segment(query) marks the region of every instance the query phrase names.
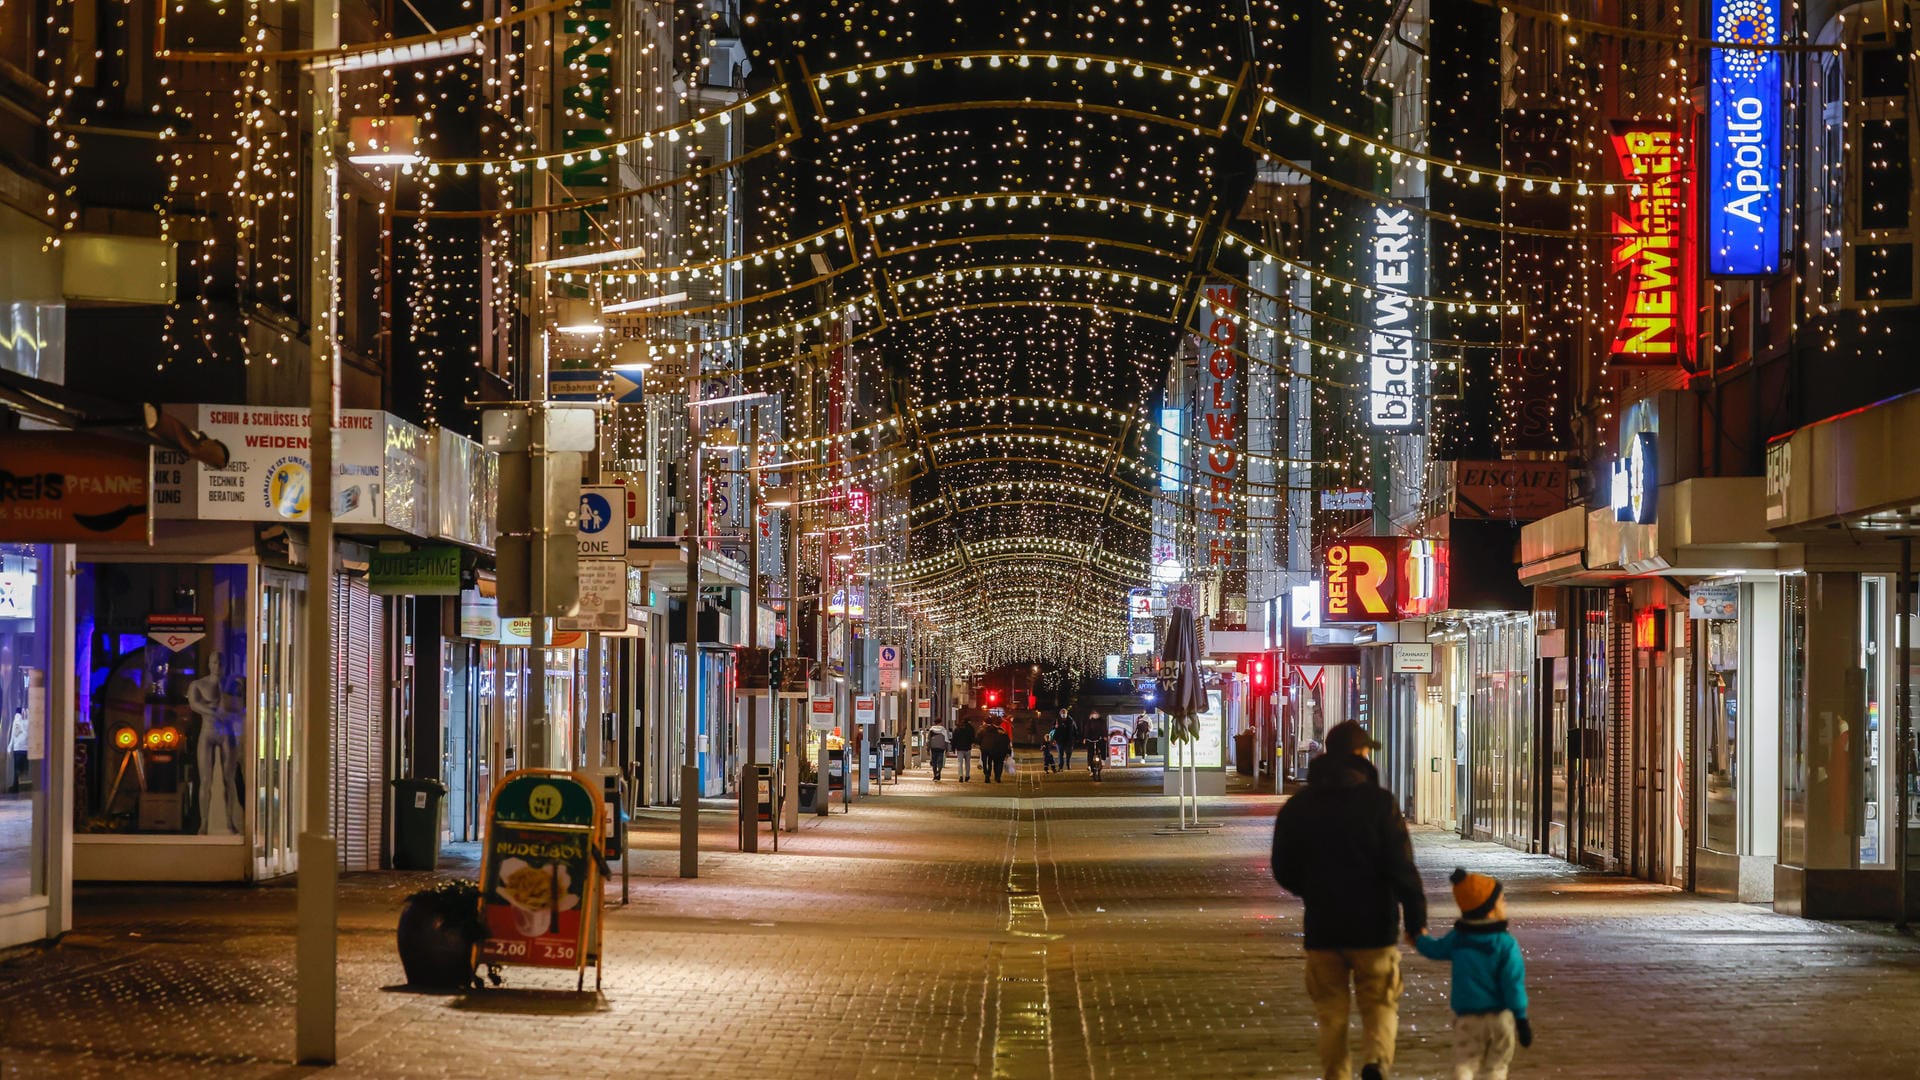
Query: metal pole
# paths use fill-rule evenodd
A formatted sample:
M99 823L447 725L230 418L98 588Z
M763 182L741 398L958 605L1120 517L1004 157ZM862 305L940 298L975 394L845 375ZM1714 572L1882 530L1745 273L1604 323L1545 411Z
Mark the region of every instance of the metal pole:
M701 684L699 664L699 631L701 596L700 573L700 504L701 424L699 400L702 361L697 336L691 341L685 367L688 399L687 478L683 530L687 551L687 588L685 612L686 686L686 714L683 728L684 754L680 780L680 877L698 877L699 801L699 776L696 733L698 729L701 703Z
M549 538L547 532L549 512L547 492L550 481L547 435L545 342L549 331L543 327L538 337L542 342L539 360L531 369L534 390L529 411L529 440L532 531L529 543L529 679L523 694L527 704L525 748L520 767L551 768L555 764L551 755L551 730L547 689L547 564Z
M786 708L787 715L786 772L781 826L788 832L798 832L799 772L803 736L802 719L810 717L810 705L805 712L789 698ZM798 560L799 536L799 508L793 505L789 510L786 523L786 586L789 652L791 661L801 661L797 640L799 595Z
M749 442L746 457L748 469L745 475L747 498L749 596L748 601L748 647L759 649L759 615L761 595L759 565L759 473L752 468L758 464L760 409L756 406L750 409ZM772 688L770 684L764 692L746 695L747 712L745 729L746 743L740 788L740 851L752 853L758 851L758 775L757 758L758 718L762 699L771 700Z
M1897 926L1906 931L1909 921L1909 852L1912 716L1912 634L1915 611L1912 538L1902 538L1897 628L1900 684L1898 707L1897 780L1898 784L1896 846Z
M298 847L295 1058L302 1064L332 1064L336 1058L337 991L337 843L331 832L331 716L333 684L332 614L333 514L333 439L338 381L335 354L338 238L336 213L338 176L334 150L338 104L338 75L332 70L313 73L309 219L311 266L309 354L310 472L305 694L304 807ZM338 0L320 0L310 7L312 48L325 50L339 47Z
M837 715L839 693L831 688L831 678L828 670L826 645L827 635L828 588L827 567L830 562L823 539L822 550L819 593L815 601L818 606L815 631L816 645L815 653L819 667L820 683L833 698ZM818 753L815 810L817 816L827 816L830 812L829 752L827 744L827 732L822 732ZM808 715L811 720L811 702Z

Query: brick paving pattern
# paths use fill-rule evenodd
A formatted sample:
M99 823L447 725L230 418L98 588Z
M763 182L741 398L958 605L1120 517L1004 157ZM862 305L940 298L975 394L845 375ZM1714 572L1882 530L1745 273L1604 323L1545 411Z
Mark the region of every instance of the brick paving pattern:
M1278 895L1265 866L1274 797L1240 793L1201 802L1217 829L1169 836L1174 803L1158 796L1158 771L1111 769L1097 786L1082 771L1043 777L1035 760L1006 785L931 783L923 770L841 816L807 818L778 854L733 854L731 815L705 814L702 878L678 880L671 815L642 816L630 905L609 907L604 991L575 995L570 974L509 968L506 988L448 996L406 992L392 942L397 908L430 874L354 874L342 882L339 1075L375 1077L670 1077L1315 1076L1311 1019L1300 983L1299 905ZM1920 1004L1920 947L1885 928L1811 922L1575 870L1552 860L1426 832L1416 838L1438 925L1453 917L1444 874L1457 863L1507 880L1515 932L1527 951L1538 1043L1518 1057L1513 1075L1594 1078L1920 1076L1920 1041L1909 1018ZM83 886L76 895L77 928L57 944L0 954L0 1077L288 1077L308 1072L290 1065L293 889ZM1398 1077L1447 1076L1446 968L1408 955Z

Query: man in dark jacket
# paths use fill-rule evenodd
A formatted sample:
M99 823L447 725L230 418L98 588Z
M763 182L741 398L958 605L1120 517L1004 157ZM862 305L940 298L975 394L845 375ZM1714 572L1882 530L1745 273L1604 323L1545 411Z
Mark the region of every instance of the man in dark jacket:
M958 777L961 782L971 782L971 762L975 739L975 730L972 720L957 719L950 740L951 747L955 755L959 772Z
M1060 755L1059 768L1063 771L1070 767L1074 747L1080 740L1080 728L1067 709L1060 709L1059 720L1055 728L1055 741Z
M1399 941L1402 913L1407 936L1416 935L1426 927L1426 907L1407 828L1391 794L1381 788L1368 753L1379 746L1357 722L1337 724L1326 736L1327 752L1310 763L1307 786L1284 805L1276 818L1271 866L1276 882L1305 902L1306 987L1316 1009L1319 1051L1326 1080L1349 1080L1348 1021L1351 995L1358 998L1363 1030L1363 1080L1381 1080L1392 1065L1397 1029L1397 1005L1401 986Z
M1007 757L1011 752L1012 746L1010 737L1001 726L990 723L982 728L977 737L977 742L982 758L982 770L986 781L990 783L1001 781Z

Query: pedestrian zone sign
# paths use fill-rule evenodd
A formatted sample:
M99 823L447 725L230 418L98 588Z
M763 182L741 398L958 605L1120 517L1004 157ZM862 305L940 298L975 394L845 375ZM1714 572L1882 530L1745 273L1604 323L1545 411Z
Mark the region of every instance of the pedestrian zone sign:
M598 558L625 559L627 552L627 498L624 486L582 486L578 519L578 555L581 559Z

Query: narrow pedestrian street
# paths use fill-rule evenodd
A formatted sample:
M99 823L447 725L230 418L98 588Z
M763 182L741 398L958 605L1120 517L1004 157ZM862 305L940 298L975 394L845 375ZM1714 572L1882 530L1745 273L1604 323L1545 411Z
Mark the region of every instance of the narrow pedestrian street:
M700 879L676 879L671 822L642 822L628 906L610 905L602 992L574 993L571 975L510 967L505 987L446 997L403 990L392 930L402 898L433 875L377 872L343 879L339 1076L785 1077L1314 1076L1312 1021L1301 985L1299 903L1281 896L1267 874L1272 798L1239 791L1201 802L1212 828L1179 834L1156 770L1111 770L1097 787L1081 773L1046 776L1028 759L1008 784L933 782L924 770L830 818L807 817L776 855L732 853L731 814L708 813ZM1517 1059L1515 1076L1642 1077L1912 1076L1920 1056L1904 1022L1920 999L1920 947L1883 926L1855 927L1789 918L1422 830L1415 844L1438 926L1453 916L1444 876L1459 864L1507 882L1515 934L1527 951L1537 1043ZM0 1076L287 1077L293 1001L293 889L119 886L78 889L74 930L58 942L0 955ZM1397 1077L1447 1076L1446 969L1408 954Z

